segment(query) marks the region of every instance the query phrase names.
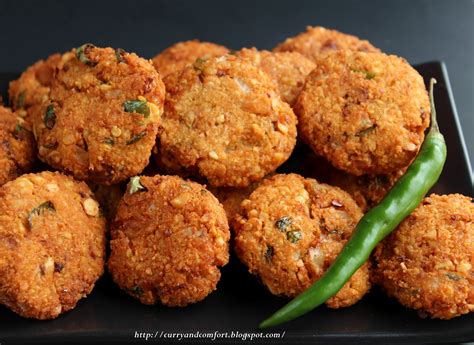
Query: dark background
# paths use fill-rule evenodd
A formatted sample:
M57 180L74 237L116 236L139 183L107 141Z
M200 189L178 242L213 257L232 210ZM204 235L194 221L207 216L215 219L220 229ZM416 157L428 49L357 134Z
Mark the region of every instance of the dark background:
M279 42L304 30L306 25L320 25L356 35L369 40L384 51L405 57L410 63L415 64L435 60L442 60L446 62L471 161L474 161L474 2L470 0L350 1L277 1L252 1L248 0L232 1L157 1L26 1L0 0L0 72L20 72L35 61L57 51L65 51L88 41L101 46L120 47L150 58L168 46L178 41L196 38L220 43L234 49L246 46L270 49Z

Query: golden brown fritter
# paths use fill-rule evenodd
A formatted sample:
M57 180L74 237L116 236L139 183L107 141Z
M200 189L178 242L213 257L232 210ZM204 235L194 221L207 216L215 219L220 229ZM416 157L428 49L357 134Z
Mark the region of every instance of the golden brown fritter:
M62 62L62 58L60 54L53 54L45 60L38 61L34 64L26 69L17 80L10 82L9 89L9 98L12 109L17 111L18 115L22 116L28 123L32 124L35 117L41 117L41 112L42 104L47 101L50 88L55 71Z
M109 259L108 266L114 280L122 289L145 304L154 304L158 302L170 306L182 306L202 300L215 289L220 277L219 267L227 264L229 256L228 242L230 236L225 211L214 196L202 185L173 176L163 176L157 175L153 177L136 177L132 179L118 208L115 220L112 226L111 255Z
M366 40L361 40L355 36L328 29L321 27L314 27L308 26L306 31L294 37L288 38L283 42L277 45L273 50L275 52L297 52L303 55L315 63L320 58L331 52L342 50L349 51L376 52L381 52L378 48L374 47L371 43Z
M10 109L0 106L0 186L9 181L25 173L30 171L33 166L36 159L36 144L29 124L24 121L22 117L18 116L16 112L12 113Z
M258 276L272 294L292 297L298 295L319 279L336 257L352 234L353 229L362 216L362 212L352 198L339 188L320 183L312 179L307 179L295 174L277 175L264 181L241 205L241 215L237 215L234 227L236 232L235 243L236 253L244 264L248 267L250 272ZM329 307L336 308L349 306L361 299L370 288L369 275L369 263L365 263L352 277L337 294L326 302Z
M429 125L430 110L428 97L422 77L404 59L379 53L347 52L340 51L329 55L317 63L317 67L310 74L294 108L299 120L299 135L317 154L326 158L337 168L357 176L367 174L389 174L407 166L416 155L424 138L424 131Z
M377 247L375 254L375 265L374 280L383 287L390 296L394 297L404 306L418 310L421 316L429 316L433 318L448 319L474 311L474 204L472 198L457 194L445 195L441 196L433 194L429 197L424 199L420 206L400 224L398 228Z
M229 49L223 46L208 42L201 42L198 40L191 40L189 41L179 42L169 47L153 58L153 64L156 69L163 77L181 70L185 67L195 62L197 58L205 59L225 55L229 53Z
M276 86L267 75L248 61L232 56L224 56L207 60L199 60L179 73L172 74L164 79L167 95L158 147L160 154L172 158L175 164L187 170L197 171L213 186L222 186L245 187L273 171L288 158L292 151L296 140L296 118L289 105L281 100Z
M37 119L34 124L34 129L37 136L39 158L55 168L72 174L77 178L105 184L117 183L142 171L148 163L152 148L155 142L163 106L165 91L160 77L149 61L140 58L135 54L109 48L98 48L89 44L75 49L64 58L63 66L57 72L52 82L49 99L42 107L42 117Z
M75 181L70 177L57 173L44 172L36 174L27 174L5 184L0 189L0 302L25 318L51 319L75 307L77 302L91 292L96 281L103 274L105 255L105 220L100 214L98 204L93 198L93 194L85 183Z
M237 56L248 59L256 66L260 68L271 77L271 79L277 84L281 96L284 101L293 106L299 94L303 87L306 77L315 67L314 63L302 55L296 52L279 52L273 53L265 50L259 51L255 48L244 48L234 54Z

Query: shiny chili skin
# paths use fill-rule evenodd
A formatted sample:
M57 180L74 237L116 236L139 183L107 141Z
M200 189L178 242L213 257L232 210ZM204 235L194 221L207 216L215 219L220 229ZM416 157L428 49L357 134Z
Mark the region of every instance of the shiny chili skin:
M436 81L431 78L430 85L431 119L431 126L416 158L404 174L379 204L364 215L357 225L351 238L324 275L305 291L261 323L260 328L271 327L294 319L312 310L322 304L337 293L358 269L366 262L376 245L395 229L420 203L428 191L437 181L442 171L446 159L447 151L443 135L439 132L433 98L433 85Z

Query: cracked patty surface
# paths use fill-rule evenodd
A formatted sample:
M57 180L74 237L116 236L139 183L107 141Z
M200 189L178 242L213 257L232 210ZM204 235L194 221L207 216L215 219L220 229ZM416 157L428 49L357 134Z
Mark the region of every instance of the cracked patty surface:
M347 52L330 53L326 58L319 60L317 66L309 76L294 108L299 120L299 135L317 154L326 158L337 168L355 175L372 174L387 174L406 167L416 155L424 138L424 131L429 125L430 110L428 95L422 78L404 59L379 53Z
M153 64L157 71L164 77L175 72L177 72L194 63L198 58L205 59L225 55L229 53L229 49L221 45L208 42L202 42L198 40L191 40L189 41L179 42L169 47L153 58Z
M327 29L323 27L314 27L308 26L306 31L299 34L294 37L287 38L285 41L277 45L273 50L275 52L298 52L312 61L316 63L318 59L331 52L342 50L347 51L380 52L378 48L374 47L371 43L366 40L362 40L355 36L339 32L335 30Z
M131 188L130 184L119 206L111 230L111 253L108 263L108 268L115 282L125 291L145 304L161 303L168 306L183 306L200 301L215 290L220 277L219 267L225 265L229 258L228 242L230 235L225 211L216 198L200 184L182 179L175 176L157 176L151 177L141 176L139 181L143 188L130 195Z
M293 297L306 289L323 274L336 257L352 234L353 229L363 214L353 199L345 192L338 188L319 183L312 179L307 179L295 174L277 175L263 181L257 189L241 205L241 213L237 217L234 225L236 233L235 240L235 247L237 255L248 268L250 272L258 276L272 294ZM336 308L349 306L361 299L370 288L369 275L369 263L365 263L353 276L336 295L326 302L329 307Z
M306 77L315 67L314 63L299 53L295 52L271 52L263 50L259 51L255 48L244 48L234 54L237 56L248 59L256 66L261 69L270 76L273 81L277 84L282 100L293 106L299 94L303 87Z
M29 124L23 120L23 118L12 112L10 109L0 106L0 186L9 181L14 179L22 174L30 171L33 166L36 159L36 144Z
M174 164L197 172L208 180L211 186L223 186L244 187L273 171L290 156L296 141L296 118L290 106L281 100L277 87L267 75L248 61L234 56L224 56L207 60L198 60L191 66L186 67L183 71L170 75L164 79L167 93L161 131L159 135L158 152L174 161L169 167L172 172Z
M62 65L53 78L48 100L42 107L42 116L35 119L34 128L37 137L39 158L55 168L72 174L79 179L85 179L106 184L117 183L142 171L147 164L154 144L162 112L165 92L161 78L149 61L140 58L134 54L108 48L98 48L91 45L85 45L67 54Z
M44 172L36 174L27 174L5 184L0 190L0 302L25 318L51 319L66 311L74 308L79 300L90 293L96 281L103 273L105 254L105 220L99 211L98 204L93 198L93 194L85 183L75 181L70 177L57 173Z
M448 319L474 311L474 204L472 198L457 194L445 195L441 196L433 194L429 197L425 198L415 211L400 224L398 228L377 247L374 256L374 281L383 287L389 296L395 297L404 306L418 310L420 316L429 316L433 318Z

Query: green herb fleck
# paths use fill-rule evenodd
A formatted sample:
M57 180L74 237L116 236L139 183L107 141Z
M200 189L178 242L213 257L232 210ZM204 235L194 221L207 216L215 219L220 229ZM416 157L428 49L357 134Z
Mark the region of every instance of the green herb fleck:
M124 49L121 48L117 48L115 51L115 56L118 62L118 63L125 62L124 57L123 57L125 53Z
M201 58L197 58L194 63L193 66L194 69L198 71L202 71L203 69L203 65L206 60Z
M23 107L25 102L26 92L24 89L23 91L21 91L17 98L16 103L16 109L19 109Z
M114 139L110 138L106 138L105 140L104 138L104 143L109 145L112 146L116 143L115 142Z
M123 103L124 111L129 112L133 112L142 114L146 117L145 118L149 117L150 113L150 109L147 104L147 100L128 100Z
M97 63L90 60L88 56L87 56L90 50L96 46L92 45L94 44L86 43L76 49L76 56L78 60L84 64L89 66L93 66L97 64Z
M270 263L271 262L274 255L274 247L268 244L267 243L267 247L264 255L266 260Z
M42 214L46 211L54 212L56 211L54 205L51 201L46 201L34 208L30 211L27 218L28 220L29 228L32 229L32 226L33 218Z
M181 187L184 189L191 190L192 188L189 184L185 183L181 183Z
M369 134L373 131L375 130L376 126L374 123L373 125L360 131L356 133L356 136L361 137L361 136L365 136Z
M126 145L131 145L137 142L141 139L146 135L146 131L143 131L135 135L129 140L126 143Z
M365 78L368 80L369 80L373 79L376 75L376 73L371 71L362 70L356 69L351 69L352 71L357 73L361 73L365 74Z
M16 124L13 135L18 140L20 140L22 136L22 134L26 129L20 124Z
M51 130L55 125L56 121L56 116L55 112L54 107L51 103L47 108L47 109L44 116L44 123L46 127L47 128Z
M290 227L292 223L292 219L290 217L286 216L283 217L282 217L277 221L276 221L275 225L280 231L285 232Z
M142 186L140 182L140 178L139 176L135 176L130 178L129 187L129 194L134 194L135 192L142 191L147 191L146 187Z
M134 286L130 289L130 292L134 294L139 296L143 294L144 292L142 288L140 286L136 285Z
M454 281L458 281L462 279L462 277L454 273L450 272L449 272L445 274L448 279L449 277L449 279Z
M374 78L376 76L375 72L367 71L365 72L366 76L366 79L370 80Z
M302 237L301 232L296 230L291 230L293 231L288 231L286 234L288 240L292 243L297 243Z

